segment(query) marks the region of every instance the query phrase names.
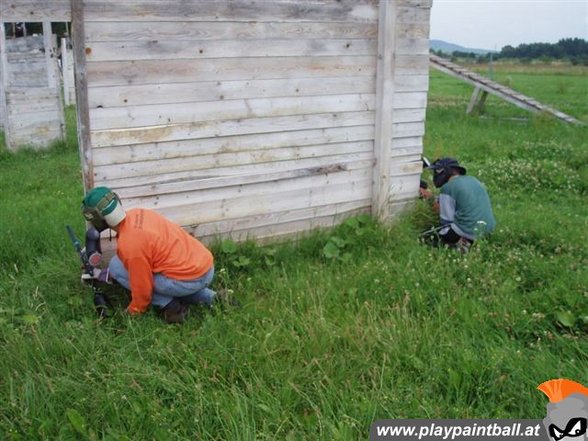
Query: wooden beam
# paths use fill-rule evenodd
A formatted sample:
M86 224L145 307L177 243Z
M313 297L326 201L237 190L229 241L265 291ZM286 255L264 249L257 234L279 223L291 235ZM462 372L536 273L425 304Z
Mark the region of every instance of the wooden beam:
M52 90L56 91L57 97L59 121L60 121L60 130L59 139L64 139L65 133L65 122L64 111L59 88L60 88L60 84L58 80L58 72L56 48L54 44L55 41L53 37L51 22L45 20L42 25L43 27L43 42L45 53L45 58L47 73L48 87Z
M526 110L533 112L543 112L548 113L566 122L580 125L584 125L584 123L552 107L541 103L530 97L524 95L467 69L463 67L435 55L430 54L430 65L436 69L460 80L468 83L481 90L494 95L506 101Z
M5 35L5 24L0 20L0 116L3 120L1 126L5 133L5 140L7 148L10 150L10 128L8 122L8 118L6 98L8 81L8 73L7 50Z
M71 103L70 92L70 80L68 74L67 75L70 61L69 60L69 50L67 47L67 38L61 38L61 54L62 64L61 66L63 82L63 96L65 105L69 105Z
M57 22L71 21L71 11L70 0L2 0L0 3L0 21L7 23L14 22L42 22L44 21Z
M372 196L372 213L377 219L384 221L390 217L390 156L393 133L393 109L395 57L396 5L394 1L381 0L379 6L379 27L376 78L376 102L375 125L373 181Z
M86 66L85 41L84 18L84 7L83 0L72 0L71 7L72 29L72 38L75 69L75 84L77 104L77 113L78 141L83 173L83 179L85 190L91 189L94 185L94 179L90 129L90 120L88 102L88 86Z

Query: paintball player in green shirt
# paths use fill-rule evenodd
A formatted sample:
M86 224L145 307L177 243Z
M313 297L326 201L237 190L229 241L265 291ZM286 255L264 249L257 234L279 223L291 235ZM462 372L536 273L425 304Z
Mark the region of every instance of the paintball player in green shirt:
M466 169L459 164L457 160L448 157L437 160L428 167L434 172L433 182L436 187L441 189L438 201L441 227L437 227L438 240L444 245L455 248L462 252L466 252L475 240L493 231L496 225L489 196L483 184L474 177L466 175Z

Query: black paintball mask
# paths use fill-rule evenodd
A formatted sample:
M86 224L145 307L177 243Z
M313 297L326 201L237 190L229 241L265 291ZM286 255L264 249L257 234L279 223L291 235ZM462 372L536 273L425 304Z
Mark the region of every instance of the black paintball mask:
M461 175L465 175L467 171L464 167L460 166L457 160L453 158L446 157L446 158L437 159L436 161L427 168L431 169L434 173L433 180L435 187L439 188L446 184L449 180L456 172Z

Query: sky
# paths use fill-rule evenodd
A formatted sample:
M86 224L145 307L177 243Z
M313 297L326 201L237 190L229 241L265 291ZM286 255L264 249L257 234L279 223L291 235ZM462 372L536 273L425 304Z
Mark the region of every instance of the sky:
M431 12L431 29L430 38L460 45L468 48L498 50L507 45L515 47L524 43L555 43L563 38L582 38L588 41L588 0L434 0Z

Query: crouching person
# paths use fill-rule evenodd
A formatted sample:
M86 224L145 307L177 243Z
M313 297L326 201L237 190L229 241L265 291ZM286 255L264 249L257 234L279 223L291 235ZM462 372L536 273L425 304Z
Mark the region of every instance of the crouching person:
M492 232L496 225L489 195L481 182L474 177L466 175L466 170L454 158L443 158L437 160L427 168L434 172L433 182L436 187L441 189L438 201L438 208L440 216L440 226L436 228L437 234L435 244L439 243L457 249L461 252L467 252L476 239Z
M96 187L86 194L82 204L82 214L100 232L108 228L117 232L117 255L112 258L108 267L111 277L131 292L131 301L126 310L133 315L144 313L150 305L157 307L163 319L169 323L182 323L188 314L188 305L193 304L212 305L216 298L216 293L209 288L214 276L214 262L212 254L203 244L175 224L156 212L148 209L136 208L125 211L118 196L107 187Z

